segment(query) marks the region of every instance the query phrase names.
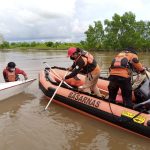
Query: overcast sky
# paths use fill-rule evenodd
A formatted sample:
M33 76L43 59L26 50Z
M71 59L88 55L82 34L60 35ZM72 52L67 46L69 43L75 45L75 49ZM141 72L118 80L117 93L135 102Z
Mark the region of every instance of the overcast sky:
M136 16L136 20L150 20L149 7L150 9L150 0L0 0L0 33L4 36L5 40L11 41L26 40L35 40L48 39L52 41L73 42L77 42L85 38L84 32L88 29L89 24L93 24L93 22L99 20L103 22L106 18L110 20L115 12L122 16L125 12L132 11Z

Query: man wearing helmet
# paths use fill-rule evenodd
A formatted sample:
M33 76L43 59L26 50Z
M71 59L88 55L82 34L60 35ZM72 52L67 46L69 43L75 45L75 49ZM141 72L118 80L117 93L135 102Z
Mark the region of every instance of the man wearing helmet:
M22 74L24 77L26 81L28 79L27 75L24 71L19 69L20 68L16 68L16 64L14 62L10 62L6 65L8 66L3 70L3 75L5 82L11 82L19 80L19 74Z
M91 93L91 89L93 91L95 95L100 96L101 96L100 92L97 86L97 82L100 75L100 68L93 56L89 53L78 48L72 47L68 49L68 57L70 57L70 59L74 61L73 65L67 70L72 71L70 74L65 77L65 79L68 79L74 77L80 72L82 71L82 73L86 74L85 80L85 84L81 87L79 87L80 90L86 92Z
M142 65L139 61L136 51L131 47L127 49L126 49L115 56L115 57L112 61L110 68L110 74L109 78L110 82L108 86L109 94L109 101L114 102L115 102L117 93L120 87L121 91L124 105L130 108L132 108L133 104L132 103L132 88L131 79L132 71L136 71L136 72L144 74L145 72L145 70Z

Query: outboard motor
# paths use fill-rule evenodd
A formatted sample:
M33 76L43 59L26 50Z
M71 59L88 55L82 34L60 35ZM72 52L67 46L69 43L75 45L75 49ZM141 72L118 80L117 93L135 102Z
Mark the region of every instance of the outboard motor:
M142 110L141 112L145 112L149 114L150 114L150 99L148 99L148 100L141 103L137 104L133 106L133 109ZM150 123L150 121L148 122ZM150 126L150 124L148 125Z
M134 93L136 100L137 103L140 103L149 99L150 99L150 73L147 69L146 71L146 74L142 75L143 74L139 74L136 78L134 84L132 85L132 89L134 92Z
M150 99L150 80L146 78L139 86L139 87L134 90L134 94L136 98L137 103L140 103L149 99Z

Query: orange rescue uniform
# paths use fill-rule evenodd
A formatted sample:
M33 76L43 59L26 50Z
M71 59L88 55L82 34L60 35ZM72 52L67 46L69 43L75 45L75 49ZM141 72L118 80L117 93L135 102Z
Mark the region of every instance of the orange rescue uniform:
M135 68L137 72L141 72L145 70L144 69L141 63L139 62L138 57L136 54L132 53L127 51L128 52L122 52L117 55L114 60L114 62L112 62L112 64L110 68L110 75L114 75L123 77L128 78L131 76L131 69L132 69L131 67ZM127 62L126 66L121 66L121 60L125 59L123 58L126 58L128 62ZM131 65L133 66L130 66Z

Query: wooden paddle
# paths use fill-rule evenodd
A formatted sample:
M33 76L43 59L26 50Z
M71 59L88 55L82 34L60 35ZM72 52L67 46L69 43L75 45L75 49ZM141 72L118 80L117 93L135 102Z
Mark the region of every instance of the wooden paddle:
M46 107L45 108L46 111L48 107L56 94L59 88L62 84L64 82L63 78L60 83L56 89L53 95L49 101ZM68 73L67 71L64 77L65 78Z

